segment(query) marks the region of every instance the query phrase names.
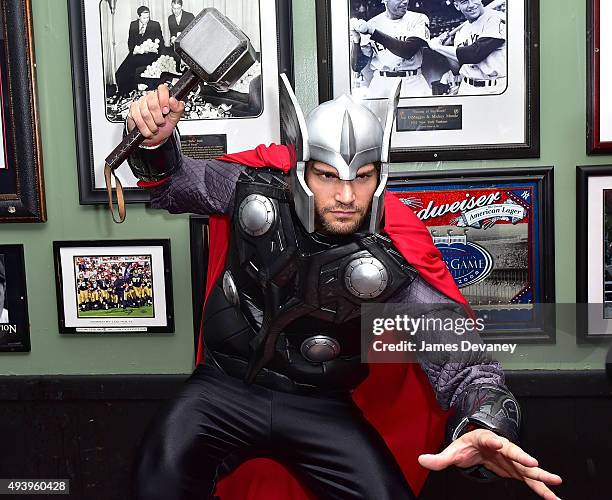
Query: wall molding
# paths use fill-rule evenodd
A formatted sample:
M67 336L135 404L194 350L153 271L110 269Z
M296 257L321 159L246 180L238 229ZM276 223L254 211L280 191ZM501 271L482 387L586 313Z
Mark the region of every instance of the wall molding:
M170 398L179 391L190 374L177 374L131 375L82 375L0 376L0 400L9 401L45 400L50 401L98 400L161 400ZM517 371L511 370L505 372L507 385L516 397L612 397L612 381L608 379L604 370L582 370L578 371L538 370Z

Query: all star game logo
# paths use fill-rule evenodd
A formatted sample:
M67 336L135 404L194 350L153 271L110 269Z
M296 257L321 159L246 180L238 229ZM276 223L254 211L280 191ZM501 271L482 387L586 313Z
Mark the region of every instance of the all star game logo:
M467 235L453 235L449 233L447 236L436 236L434 231L433 239L436 246L440 251L444 260L456 283L461 288L474 284L484 279L491 273L494 263L492 256L486 249L472 242L467 242Z

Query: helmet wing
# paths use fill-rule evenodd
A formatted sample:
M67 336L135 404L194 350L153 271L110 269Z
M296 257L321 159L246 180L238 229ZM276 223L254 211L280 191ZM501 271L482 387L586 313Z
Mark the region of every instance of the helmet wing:
M308 135L305 118L288 79L284 72L279 77L280 106L281 138L281 143L289 147L294 146L297 154L297 161L307 162L310 157L308 142Z
M396 79L398 80L393 87L389 96L386 111L382 146L381 163L389 163L390 158L391 140L395 115L399 101L401 88L402 79Z

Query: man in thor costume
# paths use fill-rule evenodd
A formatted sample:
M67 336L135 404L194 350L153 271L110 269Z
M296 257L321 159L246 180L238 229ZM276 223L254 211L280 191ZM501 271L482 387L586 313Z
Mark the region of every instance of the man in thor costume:
M367 364L360 359L360 305L375 302L431 305L431 317L461 317L472 312L450 276L427 231L414 214L385 189L388 173L389 145L399 85L390 100L385 131L373 113L347 96L319 105L305 120L285 76L281 78L281 109L284 137L290 146L265 146L213 160L196 160L182 155L175 127L185 107L162 86L131 105L127 129L137 126L148 140L128 161L134 173L151 192L152 206L176 213L210 214L210 258L197 367L183 389L156 418L147 431L135 465L134 494L136 499L180 500L219 497L223 499L415 499L430 469L439 470L454 464L470 476L488 479L498 476L520 478L545 499L557 498L546 484L560 484L561 478L538 467L537 461L514 444L519 434L521 409L506 387L500 365L483 353L419 360L419 364ZM430 342L448 342L448 332L429 332ZM446 449L438 453L446 429ZM480 342L475 333L463 339Z

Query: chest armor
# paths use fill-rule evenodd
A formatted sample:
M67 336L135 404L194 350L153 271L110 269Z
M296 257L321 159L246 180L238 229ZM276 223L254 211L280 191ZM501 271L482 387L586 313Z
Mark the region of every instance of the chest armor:
M355 233L345 237L328 237L315 232L310 234L305 231L294 212L287 176L267 169L249 169L238 179L227 265L217 287L225 300L241 313L252 330L248 343L248 366L244 378L251 383L263 367L281 372L293 378L300 378L299 369L317 372L333 371L334 365L350 359L360 361L360 323L361 305L365 302L385 302L399 290L412 282L417 274L393 246L389 238L380 234Z

